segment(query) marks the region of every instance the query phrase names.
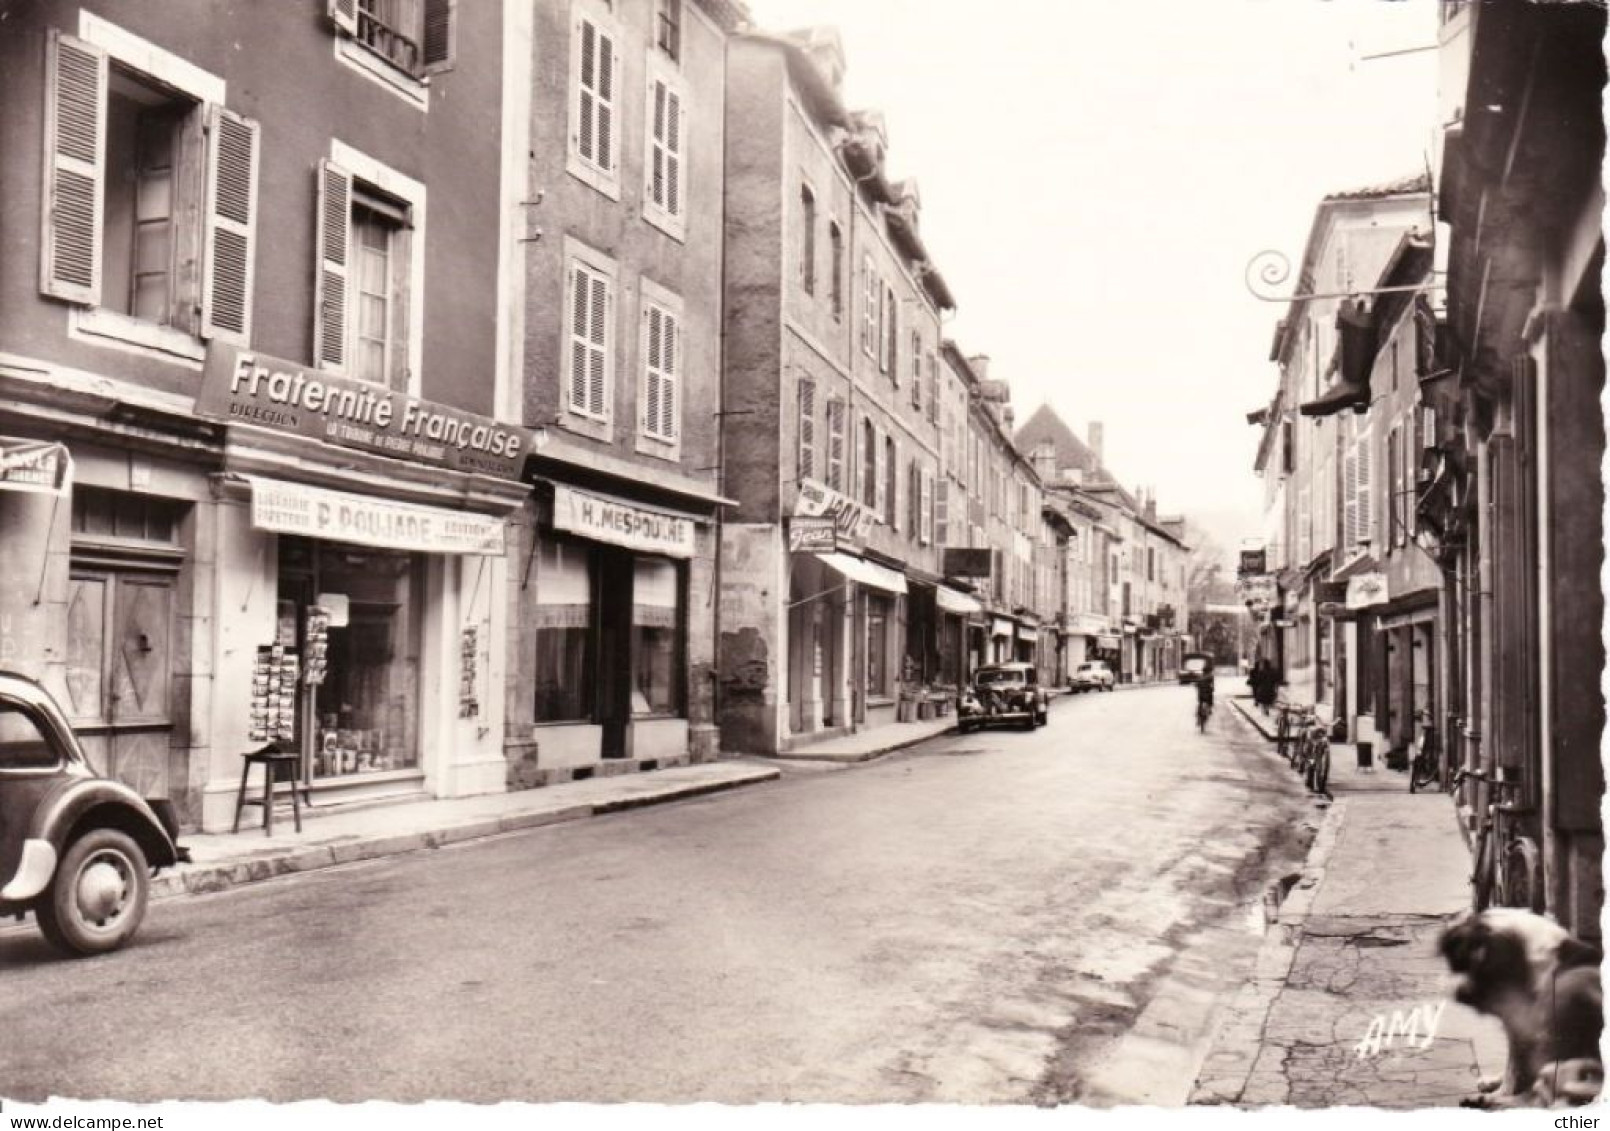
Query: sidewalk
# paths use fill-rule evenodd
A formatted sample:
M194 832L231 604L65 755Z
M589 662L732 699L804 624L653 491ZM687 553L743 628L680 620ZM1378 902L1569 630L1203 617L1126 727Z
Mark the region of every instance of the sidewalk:
M240 833L183 833L179 840L191 851L192 863L165 870L152 880L152 898L213 892L274 877L447 845L452 843L697 796L779 778L779 769L746 761L727 760L626 775L605 776L515 792L445 800L423 799L325 813L303 807L302 833L296 832L288 803L276 806L273 836L264 836L259 809L243 812Z
M1448 973L1435 947L1443 924L1469 906L1469 858L1450 797L1438 791L1410 795L1402 772L1358 769L1351 745L1335 745L1331 773L1332 802L1303 871L1277 912L1260 951L1254 978L1229 1002L1190 1099L1195 1104L1330 1106L1361 1105L1383 1108L1452 1107L1473 1091L1479 1076L1500 1074L1506 1049L1498 1023L1450 1001ZM1267 736L1267 722L1242 698L1228 702Z
M288 803L276 806L273 836L263 833L260 809L243 812L240 833L188 833L179 838L191 853L192 863L163 871L152 882L152 898L209 893L280 876L433 848L464 841L702 795L780 778L782 771L768 759L739 756L704 764L669 767L644 773L612 774L508 793L445 800L423 799L327 812L303 807L303 831L297 834ZM954 718L890 725L829 741L775 760L795 759L845 763L862 762L950 731Z

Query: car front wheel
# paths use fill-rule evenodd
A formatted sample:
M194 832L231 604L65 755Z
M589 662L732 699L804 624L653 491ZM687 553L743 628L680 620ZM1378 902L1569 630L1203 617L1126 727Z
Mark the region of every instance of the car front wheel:
M53 881L35 909L41 931L55 947L76 955L93 955L117 949L133 937L143 919L149 894L149 868L143 851L130 836L113 828L92 829L71 844L62 858Z

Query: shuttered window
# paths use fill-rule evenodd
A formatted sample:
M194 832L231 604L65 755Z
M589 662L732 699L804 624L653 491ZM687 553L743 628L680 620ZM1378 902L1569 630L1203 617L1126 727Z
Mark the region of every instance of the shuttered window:
M813 296L815 289L816 265L816 231L817 213L815 196L809 186L802 186L800 196L800 271L801 285L805 294Z
M796 474L800 480L816 478L816 455L817 447L816 432L815 383L809 379L800 379L797 388L797 461Z
M894 529L899 530L899 503L900 480L897 441L885 432L883 439L883 454L882 477L879 482L878 510L884 521Z
M845 433L846 407L843 401L831 398L826 404L827 437L826 466L825 470L827 486L836 491L846 493L845 456L846 437Z
M880 369L889 374L894 386L899 386L899 376L897 350L898 334L898 308L892 288L884 287L883 299L884 333L880 340Z
M327 160L320 163L319 177L317 270L315 304L315 348L319 367L344 371L347 363L347 339L349 267L349 232L351 224L352 175L333 162Z
M922 394L923 372L922 365L923 359L921 334L914 330L911 336L911 378L910 387L911 402L914 407L921 408L923 398Z
M567 405L571 412L594 419L609 420L613 361L611 349L614 299L614 282L610 277L574 258L570 265L566 315L569 335L567 366Z
M410 326L414 318L412 276L414 206L362 180L333 160L323 160L318 168L318 186L314 340L317 365L404 392L410 385Z
M250 334L259 144L259 125L217 105L184 94L168 83L115 60L101 47L52 30L48 43L46 72L45 185L41 235L41 290L47 295L195 335L248 343Z
M832 313L835 320L841 319L843 310L843 263L844 243L841 230L836 222L829 222L830 259L830 296Z
M881 495L881 480L878 476L878 457L879 447L877 429L870 419L862 418L862 434L860 470L862 482L862 503L875 514L881 513L880 499Z
M673 443L679 436L680 406L679 382L683 349L679 318L674 313L655 304L645 304L643 353L645 360L641 428L646 436Z
M870 358L878 355L879 330L880 324L881 282L875 273L871 256L866 256L863 261L862 312L861 343L863 353Z
M456 48L457 0L327 0L327 11L338 32L344 34L393 67L415 78L450 69L455 62Z
M938 545L945 546L949 544L949 493L950 483L947 477L941 474L934 485L934 537Z
M618 168L618 140L617 112L620 63L616 34L594 15L582 14L575 21L573 49L574 93L572 108L572 151L583 165L613 182Z
M647 108L646 151L645 217L679 238L685 235L685 160L684 149L688 126L685 100L679 88L663 76L655 75L650 78Z

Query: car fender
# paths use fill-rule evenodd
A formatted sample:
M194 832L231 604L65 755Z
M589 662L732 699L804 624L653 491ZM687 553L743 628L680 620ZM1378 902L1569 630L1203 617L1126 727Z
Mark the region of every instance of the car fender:
M95 826L117 828L131 836L141 847L153 869L176 864L179 855L176 845L150 806L130 787L115 780L96 778L65 782L40 801L34 812L28 838L47 841L61 855L74 829L88 816Z

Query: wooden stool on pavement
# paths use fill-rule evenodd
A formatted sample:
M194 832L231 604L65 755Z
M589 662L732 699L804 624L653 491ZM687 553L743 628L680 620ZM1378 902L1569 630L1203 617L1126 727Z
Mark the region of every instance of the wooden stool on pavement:
M238 832L242 808L249 806L259 806L264 810L264 835L272 835L275 785L281 781L289 781L291 786L290 796L296 832L301 832L300 813L300 795L307 790L307 786L297 780L301 757L298 752L284 751L272 743L262 748L242 754L243 764L232 831ZM262 798L246 797L251 769L254 765L263 765L264 777Z

